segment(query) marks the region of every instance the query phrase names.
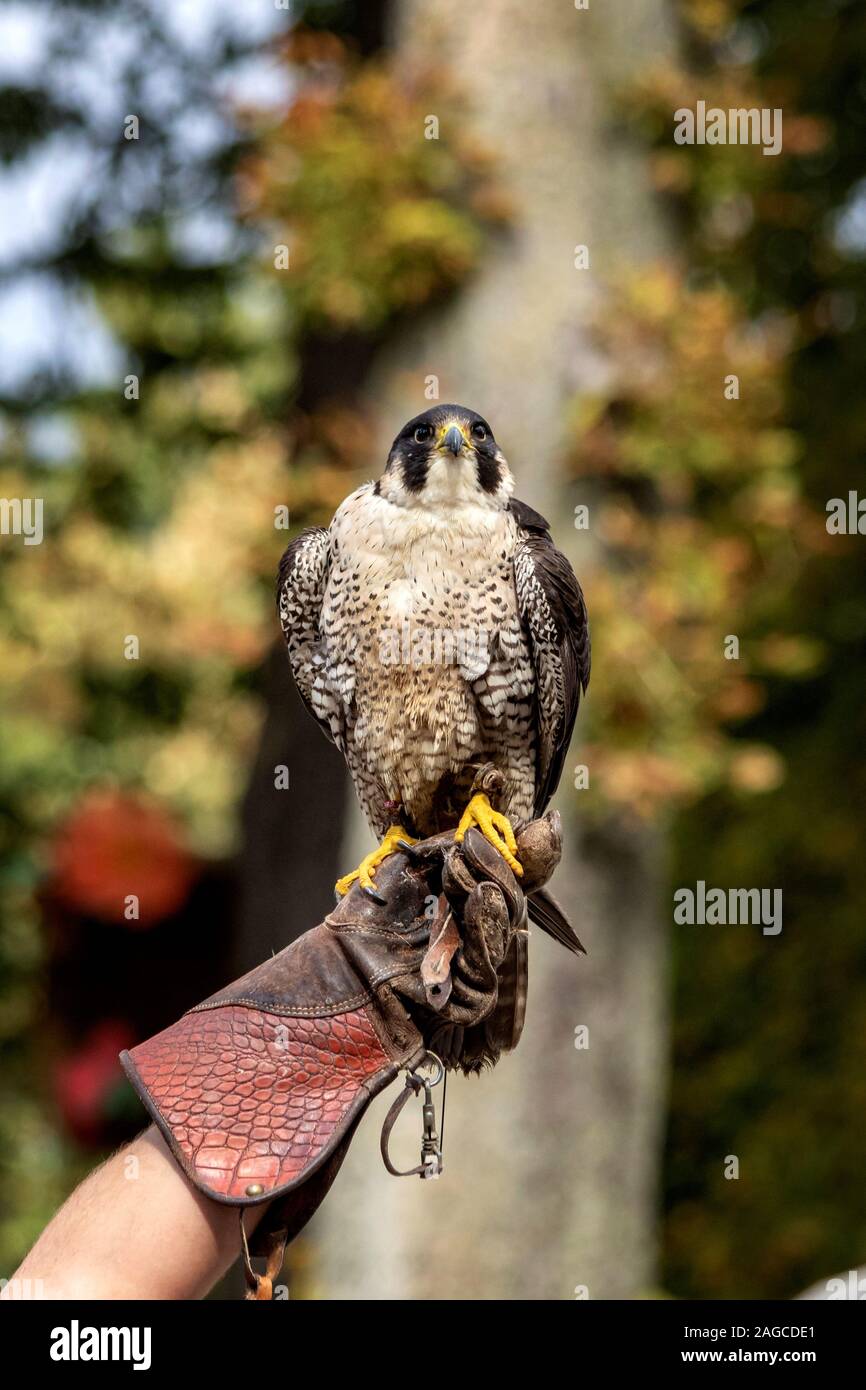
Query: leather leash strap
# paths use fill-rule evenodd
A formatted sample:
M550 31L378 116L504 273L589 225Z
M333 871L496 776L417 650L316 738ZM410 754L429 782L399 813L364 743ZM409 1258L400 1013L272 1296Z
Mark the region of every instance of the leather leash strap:
M442 1171L442 1147L435 1125L435 1110L430 1089L445 1078L445 1070L437 1054L428 1051L425 1060L434 1062L438 1068L438 1073L432 1081L414 1071L407 1071L404 1087L390 1107L382 1127L380 1142L380 1149L386 1169L393 1177L418 1176L424 1179L438 1178ZM411 1097L420 1095L423 1090L424 1094L422 1113L423 1128L420 1164L407 1170L398 1170L391 1161L389 1150L389 1141L397 1120ZM443 1123L444 1119L444 1096L443 1092Z
M253 1271L244 1222L244 1208L239 1212L244 1274L247 1285L246 1300L273 1300L273 1284L282 1267L288 1238L288 1228L283 1228L269 1231L266 1237L266 1270L264 1275L260 1275Z

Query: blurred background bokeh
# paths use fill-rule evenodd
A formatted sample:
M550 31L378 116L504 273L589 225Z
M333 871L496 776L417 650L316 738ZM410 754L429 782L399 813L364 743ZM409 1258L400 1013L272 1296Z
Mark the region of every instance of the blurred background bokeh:
M866 1260L866 856L864 852L866 564L863 536L828 534L826 503L862 486L866 436L866 8L847 0L633 0L628 5L435 0L244 0L218 7L199 0L3 0L0 16L0 498L44 498L44 541L0 535L0 1038L0 1274L6 1276L75 1182L143 1120L115 1056L318 920L365 839L339 755L320 736L293 696L272 605L277 558L298 527L327 521L343 496L379 469L399 425L434 399L464 401L490 418L526 501L547 514L583 581L593 626L594 675L558 798L569 842L557 886L590 956L574 963L533 935L528 1026L520 1049L494 1072L450 1087L445 1178L433 1187L395 1183L381 1170L371 1116L326 1206L288 1256L293 1297L787 1297ZM673 924L673 892L694 883L783 890L784 930ZM673 112L698 103L783 110L783 150L674 144Z

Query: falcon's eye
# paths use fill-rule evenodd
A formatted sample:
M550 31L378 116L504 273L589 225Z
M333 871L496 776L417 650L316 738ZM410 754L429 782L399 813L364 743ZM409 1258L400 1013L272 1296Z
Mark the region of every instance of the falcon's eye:
M482 441L487 438L487 431L484 425L476 422L472 427L471 433L475 439Z
M424 442L432 437L432 427L427 424L423 424L416 427L414 434L414 438L416 442Z

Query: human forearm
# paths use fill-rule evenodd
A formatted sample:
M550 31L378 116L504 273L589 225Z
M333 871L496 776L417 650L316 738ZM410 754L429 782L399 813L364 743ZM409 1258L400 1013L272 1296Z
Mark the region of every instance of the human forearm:
M48 1299L197 1299L207 1293L239 1254L238 1211L200 1196L184 1176L155 1127L151 1126L83 1181L49 1223L0 1297L12 1297L16 1281L28 1280ZM252 1229L263 1208L246 1214L247 1230Z

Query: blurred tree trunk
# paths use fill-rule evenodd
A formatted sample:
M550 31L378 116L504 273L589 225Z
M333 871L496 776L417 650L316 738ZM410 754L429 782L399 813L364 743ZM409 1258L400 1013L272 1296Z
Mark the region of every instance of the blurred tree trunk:
M239 909L232 964L235 978L261 962L327 915L334 902L333 884L341 871L340 839L347 803L348 779L342 755L321 736L299 698L282 640L269 656L264 675L268 711L243 805L243 846L239 864ZM289 788L276 786L276 768L288 768Z
M658 875L661 847L654 835L616 823L589 836L579 830L580 798L567 771L556 801L566 818L566 854L554 886L590 952L588 960L571 959L537 930L531 936L528 1024L519 1050L479 1080L451 1079L448 1100L445 1176L436 1184L387 1177L378 1154L378 1127L391 1094L373 1106L315 1229L321 1242L316 1291L329 1298L572 1298L580 1285L593 1297L635 1297L655 1286L658 1169L667 1071L667 934L659 913ZM424 378L437 375L440 398L470 405L489 417L518 478L518 495L550 516L557 539L581 566L570 516L578 496L567 498L559 471L567 399L606 371L587 339L586 324L607 272L663 254L668 240L639 154L613 126L610 89L671 46L671 20L665 0L641 0L616 8L592 1L588 12L563 3L528 6L520 0L467 4L455 0L407 0L393 9L392 41L399 71L434 64L468 95L474 129L498 157L516 208L516 227L490 250L481 272L454 302L389 342L376 361L368 385L368 404L382 428L382 459L396 424L424 408ZM403 1119L402 1154L417 1162L419 1118L411 1110ZM356 817L343 856L355 863L370 838ZM605 634L595 632L596 684L604 682ZM589 246L590 270L573 268L577 244ZM589 1028L589 1048L576 1051L573 1032L581 1024ZM439 124L471 118L443 104ZM581 718L571 765L579 761Z

